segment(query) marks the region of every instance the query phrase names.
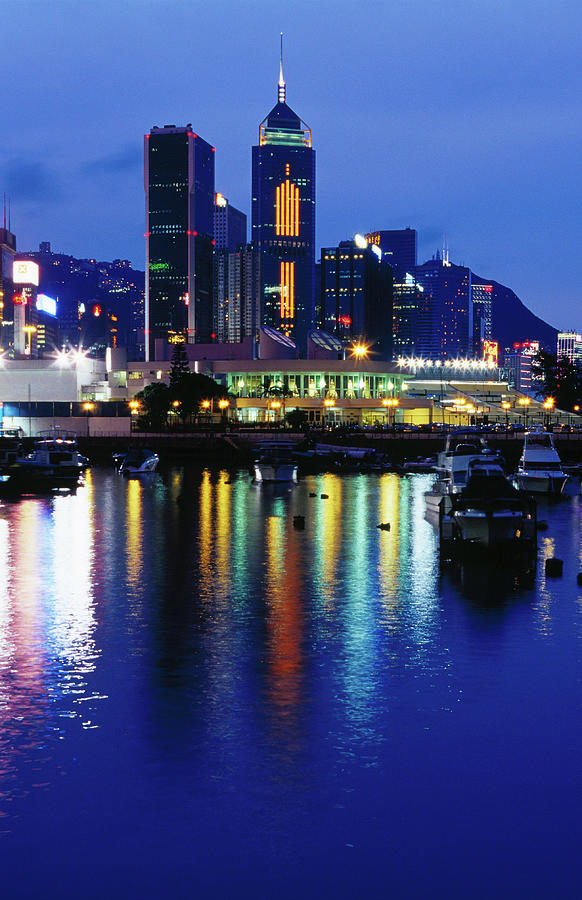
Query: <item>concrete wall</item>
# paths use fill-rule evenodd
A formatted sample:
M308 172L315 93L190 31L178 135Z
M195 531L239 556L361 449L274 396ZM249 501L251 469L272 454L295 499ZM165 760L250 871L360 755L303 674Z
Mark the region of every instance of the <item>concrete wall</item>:
M4 417L2 421L3 429L21 428L26 436L34 436L40 431L49 430L56 426L64 430L75 432L79 438L86 436L115 436L126 437L130 435L131 429L131 421L129 417L92 417L29 417Z

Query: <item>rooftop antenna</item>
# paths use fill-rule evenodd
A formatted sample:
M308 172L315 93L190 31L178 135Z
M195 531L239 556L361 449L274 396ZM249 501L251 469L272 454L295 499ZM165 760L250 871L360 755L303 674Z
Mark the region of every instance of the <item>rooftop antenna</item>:
M11 199L9 196L8 201L8 231L11 232Z
M278 84L278 103L286 103L286 86L283 75L283 34L281 31L280 38L280 72Z
M4 192L3 197L3 225L5 231L6 229L6 195Z

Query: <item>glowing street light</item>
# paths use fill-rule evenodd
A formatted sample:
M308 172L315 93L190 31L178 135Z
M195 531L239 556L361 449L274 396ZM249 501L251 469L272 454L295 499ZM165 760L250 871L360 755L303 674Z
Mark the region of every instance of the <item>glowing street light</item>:
M369 346L361 342L356 342L350 349L351 357L357 359L364 359L368 358L369 354Z

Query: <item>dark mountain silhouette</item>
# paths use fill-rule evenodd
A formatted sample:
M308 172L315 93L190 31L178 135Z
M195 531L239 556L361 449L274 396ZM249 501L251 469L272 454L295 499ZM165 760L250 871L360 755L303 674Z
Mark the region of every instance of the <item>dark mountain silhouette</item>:
M473 274L471 283L478 284L489 284L493 286L492 301L492 339L498 342L501 353L516 342L531 340L538 340L542 348L555 352L558 330L532 313L511 289L491 279L486 279Z

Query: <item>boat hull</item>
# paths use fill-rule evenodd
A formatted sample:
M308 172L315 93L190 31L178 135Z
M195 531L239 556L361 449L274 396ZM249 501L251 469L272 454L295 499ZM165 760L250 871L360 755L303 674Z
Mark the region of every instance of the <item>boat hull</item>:
M518 472L515 478L516 484L519 489L531 494L540 494L554 496L561 496L568 477L562 473L554 475L548 473L539 474L523 473Z
M458 529L460 537L463 541L487 550L504 546L519 541L523 534L526 524L523 513L512 510L498 510L488 513L473 508L453 513L454 521Z
M280 482L295 483L298 481L298 468L296 464L289 463L277 464L262 462L257 462L254 466L254 479L256 483L273 482L282 483Z

